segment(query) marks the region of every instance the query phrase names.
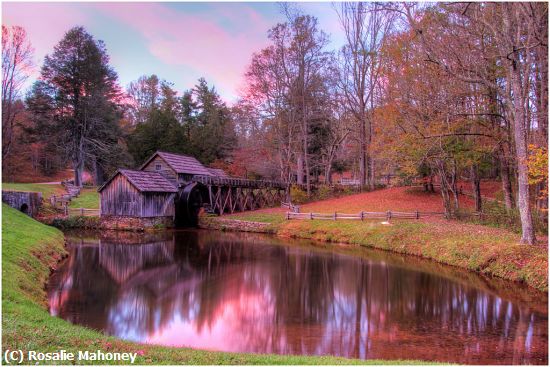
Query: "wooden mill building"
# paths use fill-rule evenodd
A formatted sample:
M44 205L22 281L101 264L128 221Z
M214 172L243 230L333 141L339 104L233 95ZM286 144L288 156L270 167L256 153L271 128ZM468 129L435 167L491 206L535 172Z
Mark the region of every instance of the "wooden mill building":
M256 181L230 177L223 170L204 166L196 158L184 155L157 151L137 170L120 169L99 189L100 197L100 214L105 223L110 221L115 223L114 227L119 227L119 223L127 222L129 218L138 222L128 227L144 227L162 224L166 226L192 224L196 223L199 212L203 207L220 215L227 212L232 213L236 211L252 210L263 207L279 205L284 199L286 184L272 181Z
M100 216L105 217L128 217L158 219L164 219L165 223L173 221L176 213L176 202L179 188L190 183L193 176L197 175L206 176L213 176L217 174L228 177L222 170L208 168L202 165L198 160L193 157L177 154L157 151L137 170L119 169L106 183L99 188L100 198Z
M100 215L105 216L158 217L172 217L175 215L173 202L177 191L177 187L160 173L119 169L114 176L99 189L100 195Z

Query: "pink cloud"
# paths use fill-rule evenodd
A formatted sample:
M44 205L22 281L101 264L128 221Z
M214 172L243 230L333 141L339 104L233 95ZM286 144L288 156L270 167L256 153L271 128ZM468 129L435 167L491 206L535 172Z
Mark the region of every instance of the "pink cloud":
M16 25L24 27L35 51L34 58L35 65L40 66L46 54L50 53L68 29L76 25L85 23L87 19L85 13L61 3L4 3L2 6L2 23L7 26L12 26ZM35 78L38 76L39 68L37 66L31 76Z
M244 4L215 4L204 13L185 13L157 3L113 3L94 4L96 8L140 32L146 40L149 52L167 65L187 67L205 77L223 90L236 92L242 83L244 73L253 53L268 44L266 33L271 25L252 9Z

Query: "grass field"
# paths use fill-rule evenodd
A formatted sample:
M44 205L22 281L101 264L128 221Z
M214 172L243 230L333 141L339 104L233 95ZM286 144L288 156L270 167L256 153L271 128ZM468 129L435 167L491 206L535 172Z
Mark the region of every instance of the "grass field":
M43 196L43 199L47 201L51 195L60 195L66 193L65 189L59 184L51 184L29 183L2 183L2 188L7 190L22 191L38 192L42 192Z
M50 316L47 310L46 294L44 289L50 270L66 252L64 248L64 238L62 232L52 227L46 226L3 204L2 229L3 238L2 249L2 339L3 349L17 350L56 351L62 349L72 352L88 350L93 351L97 350L123 352L139 352L136 364L261 364L273 365L278 364L305 364L312 365L331 364L424 364L424 362L371 360L366 361L332 357L291 356L214 352L184 348L171 348L133 343L106 336L96 331L71 324L61 319ZM106 364L105 360L96 364Z
M49 203L49 198L53 195L62 195L67 193L63 186L59 184L22 183L2 183L3 189L21 191L42 192L43 197L45 204ZM72 208L99 209L99 195L97 191L97 187L87 187L82 189L80 195L72 199L69 206Z
M79 196L72 199L69 206L72 208L99 209L99 194L97 191L97 187L92 187L90 188L83 188L81 191Z

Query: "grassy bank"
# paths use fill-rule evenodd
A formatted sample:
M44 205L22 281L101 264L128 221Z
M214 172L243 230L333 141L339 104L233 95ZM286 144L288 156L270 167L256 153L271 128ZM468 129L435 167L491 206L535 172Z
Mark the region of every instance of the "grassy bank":
M546 246L519 245L517 233L503 229L440 219L431 219L415 221L397 220L386 226L378 221L348 221L297 220L285 221L283 213L257 213L251 212L227 217L242 220L247 220L270 223L275 233L280 236L353 244L418 256L446 264L509 280L524 282L532 287L545 292L548 290L548 255Z
M78 197L72 199L69 206L72 208L99 209L99 194L97 191L97 187L88 187L82 189Z
M4 182L1 187L5 190L21 191L28 192L42 192L42 196L45 201L48 201L49 197L53 195L61 195L67 193L61 184L51 184L29 183L8 183Z
M158 347L126 342L83 327L73 325L63 320L49 315L44 285L49 275L50 268L55 266L65 253L63 233L58 230L40 223L3 204L2 229L3 238L2 249L2 269L3 273L2 286L2 340L4 350L34 350L44 352L64 349L70 352L85 350L93 351L97 350L121 352L140 352L135 364L330 364L410 364L415 362L407 361L388 361L374 360L364 361L333 357L287 356L214 352L181 348ZM106 360L97 363L105 364Z

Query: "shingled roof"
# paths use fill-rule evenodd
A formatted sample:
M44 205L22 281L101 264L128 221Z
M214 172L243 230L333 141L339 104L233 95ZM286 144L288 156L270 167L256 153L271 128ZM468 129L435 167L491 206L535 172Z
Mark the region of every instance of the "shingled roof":
M178 154L158 151L150 157L141 167L142 170L157 154L177 173L181 173L197 175L202 175L211 176L212 174L208 171L206 167L201 164L196 158L180 154Z
M167 179L159 173L155 172L138 171L123 169L119 169L112 178L107 181L104 185L100 187L98 191L102 191L108 184L111 181L119 174L120 174L127 178L130 183L135 186L138 191L143 192L162 192L173 193L177 192L177 188Z

